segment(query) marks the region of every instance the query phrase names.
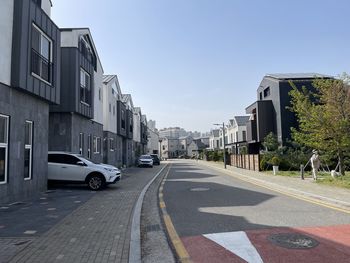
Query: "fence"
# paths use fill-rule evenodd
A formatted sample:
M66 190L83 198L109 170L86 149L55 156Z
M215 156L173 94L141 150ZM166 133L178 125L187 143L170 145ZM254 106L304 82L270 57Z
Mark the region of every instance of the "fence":
M249 170L258 171L260 170L260 156L259 154L255 155L247 154L241 154L239 155L231 154L230 158L231 162L231 165L236 167L245 169Z

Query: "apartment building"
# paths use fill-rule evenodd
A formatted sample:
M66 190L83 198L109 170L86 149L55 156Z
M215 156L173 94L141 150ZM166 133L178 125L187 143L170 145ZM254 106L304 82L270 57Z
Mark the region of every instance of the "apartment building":
M30 0L26 1L8 0L2 0L0 11L0 30L1 34L0 41L0 128L0 198L2 203L11 202L27 199L36 195L40 192L46 190L47 184L47 162L48 140L49 104L60 104L60 54L61 50L60 45L61 38L59 29L51 19L51 1L47 0L37 1Z

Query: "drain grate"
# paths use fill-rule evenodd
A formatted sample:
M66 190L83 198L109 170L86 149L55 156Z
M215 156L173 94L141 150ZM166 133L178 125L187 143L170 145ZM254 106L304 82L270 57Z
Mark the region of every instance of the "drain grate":
M316 247L319 243L318 241L312 238L302 234L292 233L282 233L278 234L275 234L268 237L268 240L274 244L281 247L291 249L310 249Z
M149 225L145 227L147 228L145 228L147 232L149 232L160 231L161 229L159 224L154 224L156 225Z

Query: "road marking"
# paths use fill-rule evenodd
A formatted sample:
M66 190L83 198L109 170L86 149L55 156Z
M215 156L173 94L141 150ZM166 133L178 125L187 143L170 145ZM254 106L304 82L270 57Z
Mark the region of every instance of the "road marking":
M184 245L178 235L173 224L171 219L166 210L166 206L164 201L163 198L163 186L169 174L171 168L171 164L166 174L163 179L162 185L159 189L159 205L161 209L164 223L169 237L174 248L178 258L180 262L185 263L190 263L192 262L188 253Z
M34 230L28 230L23 233L24 234L32 235L38 232Z
M202 235L223 247L248 262L263 263L263 261L258 252L249 239L245 232L241 231L236 232L228 232L222 233L208 234Z

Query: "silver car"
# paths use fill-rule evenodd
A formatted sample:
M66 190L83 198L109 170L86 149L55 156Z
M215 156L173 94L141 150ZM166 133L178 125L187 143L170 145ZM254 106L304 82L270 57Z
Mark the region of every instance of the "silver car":
M141 155L138 159L138 166L140 167L144 166L149 167L153 167L153 158L149 155Z
M99 190L108 184L113 184L121 179L121 173L119 169L113 166L109 165L100 164L96 164L84 158L78 154L69 153L65 152L48 152L48 180L52 181L75 182L86 183L91 190Z

